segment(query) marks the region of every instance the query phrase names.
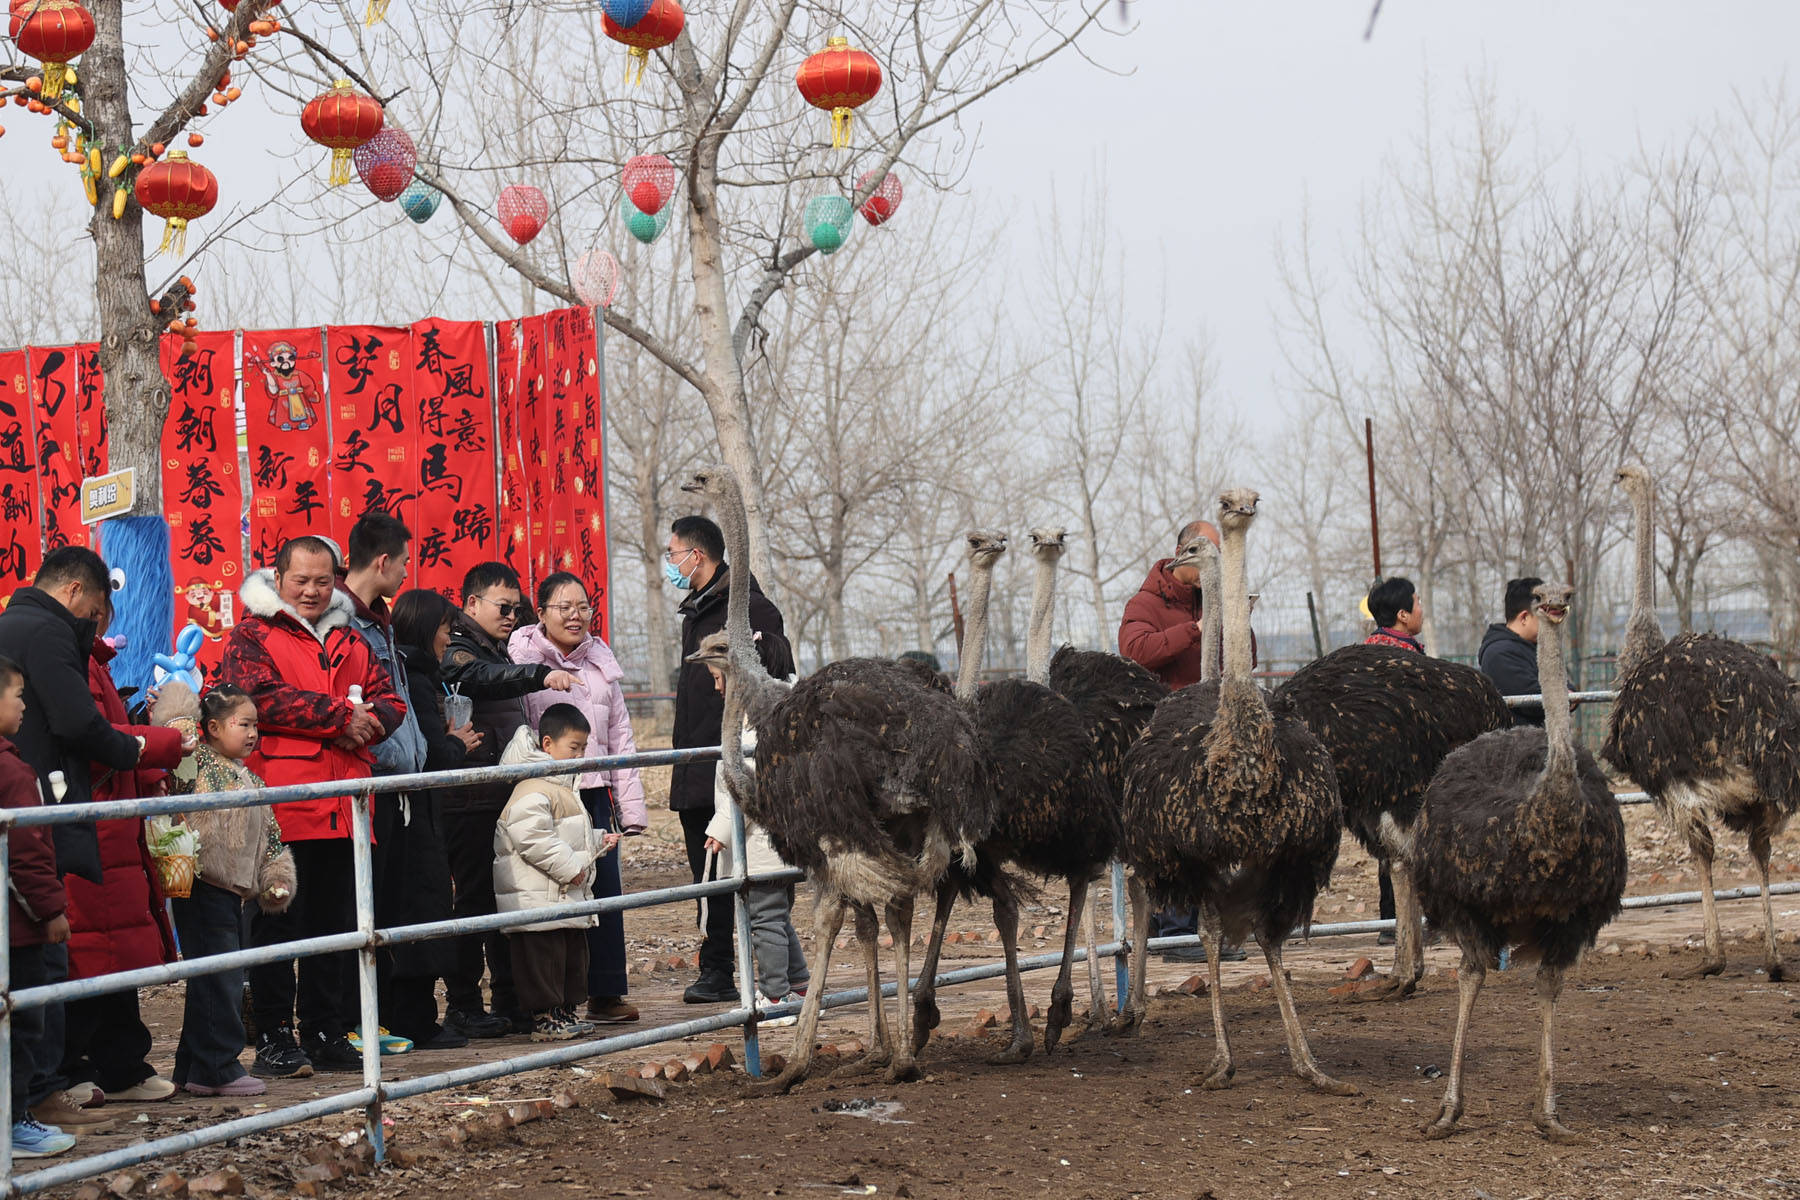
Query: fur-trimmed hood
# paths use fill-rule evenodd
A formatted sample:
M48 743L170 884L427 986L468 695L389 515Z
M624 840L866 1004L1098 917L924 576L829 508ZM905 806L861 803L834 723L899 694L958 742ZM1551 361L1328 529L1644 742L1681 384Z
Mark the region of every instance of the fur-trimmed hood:
M354 609L353 600L340 589L334 589L327 609L316 624L305 619L295 609L280 598L275 581L274 568L261 568L250 573L241 587L239 595L245 611L272 621L284 615L323 644L327 633L348 625Z

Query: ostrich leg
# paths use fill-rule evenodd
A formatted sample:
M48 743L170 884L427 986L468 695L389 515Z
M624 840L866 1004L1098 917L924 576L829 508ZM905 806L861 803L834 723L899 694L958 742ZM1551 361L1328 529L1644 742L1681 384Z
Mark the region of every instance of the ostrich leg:
M1018 964L1018 931L1019 917L1017 900L1003 886L993 903L994 922L1001 938L1006 967L1006 988L1011 1015L1012 1038L1008 1046L989 1061L997 1065L1010 1065L1025 1062L1032 1054L1033 1044L1021 975Z
M1423 946L1422 913L1410 868L1402 858L1396 857L1388 862L1395 901L1395 955L1391 976L1379 986L1351 993L1352 1002L1387 1000L1402 1000L1413 994L1423 974Z
M1437 1119L1422 1130L1427 1139L1442 1139L1453 1133L1463 1110L1463 1062L1468 1026L1474 1003L1485 981L1486 965L1465 947L1458 972L1459 1000L1457 1028L1454 1036L1449 1080Z
M1121 1010L1109 1021L1105 1031L1108 1036L1130 1034L1141 1024L1145 1013L1145 973L1147 965L1147 944L1151 914L1147 888L1136 875L1128 875L1128 887L1132 913L1130 934L1131 952L1128 995L1122 998Z
M1770 892L1770 860L1772 832L1769 821L1762 820L1750 831L1749 846L1760 872L1761 901L1765 922L1765 968L1771 981L1779 982L1785 978L1785 970L1778 951L1777 933Z
M1325 1074L1318 1066L1312 1055L1293 1002L1291 987L1282 962L1282 946L1278 939L1260 937L1288 1043L1292 1070L1296 1075L1310 1083L1317 1090L1331 1095L1350 1096L1361 1094L1359 1088Z
M892 1060L892 1047L881 984L879 947L880 925L873 906L855 905L857 938L864 950L870 1019L870 1038L868 1052L850 1069L854 1072L877 1070L887 1067Z
M1699 816L1687 815L1685 819L1685 833L1698 868L1704 918L1705 951L1702 962L1697 966L1681 973L1675 977L1696 979L1721 973L1724 969L1725 959L1714 891L1713 869L1714 841L1710 827Z
M815 941L819 956L798 1022L791 1061L775 1079L748 1089L749 1094L757 1097L784 1094L808 1074L813 1054L816 1031L823 997L828 988L830 961L835 940L842 928L846 905L845 898L833 889L826 888L817 899L815 917Z
M1096 932L1098 896L1091 879L1088 888L1089 899L1082 913L1091 1005L1092 1021L1097 1023L1103 1021L1106 1015L1106 1000L1098 957Z
M1560 967L1541 966L1536 979L1541 1016L1540 1057L1534 1116L1534 1123L1550 1142L1561 1144L1578 1144L1582 1140L1557 1120L1554 1090L1553 1045L1554 1010L1564 983L1564 969Z
M915 901L910 897L891 903L886 908L887 925L893 941L897 987L896 1030L903 1028L903 1019L909 1003L910 943ZM890 1052L891 1062L886 1077L889 1083L908 1082L921 1077L909 1039L901 1033L891 1039Z
M934 919L921 965L919 982L913 1000L912 1053L917 1056L927 1044L931 1031L940 1024L941 1017L935 1001L936 977L941 952L957 890L953 881L947 877L939 885L935 899Z
M1216 1042L1215 1055L1208 1068L1203 1087L1212 1091L1230 1087L1235 1068L1222 1007L1222 959L1223 941L1220 915L1208 905L1202 904L1199 910L1201 936L1207 953L1209 977L1209 996Z
M1083 873L1069 877L1069 905L1062 960L1051 994L1051 1004L1046 1015L1045 1048L1047 1053L1052 1051L1072 1019L1072 986L1073 954L1077 943L1078 929L1084 925L1088 931L1088 944L1091 952L1092 944L1091 908L1088 903L1089 881ZM1090 953L1089 972L1093 991L1098 992L1098 983Z

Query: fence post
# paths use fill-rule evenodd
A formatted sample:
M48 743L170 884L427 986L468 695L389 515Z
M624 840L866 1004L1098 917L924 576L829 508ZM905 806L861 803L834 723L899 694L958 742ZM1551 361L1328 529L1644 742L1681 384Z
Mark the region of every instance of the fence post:
M6 947L0 954L0 1081L5 1082L0 1098L0 1195L11 1195L13 1159L12 1128L15 1117L12 1111L12 1078L14 1066L11 1055L12 1009L10 966L10 918L11 888L9 851L11 826L0 826L0 943Z
M1112 893L1113 940L1121 946L1115 957L1115 970L1117 995L1116 1012L1123 1013L1130 985L1129 962L1129 952L1126 935L1125 873L1123 863L1115 860L1111 865Z
M352 795L352 842L357 931L364 940L357 951L364 1086L374 1091L365 1111L365 1132L378 1164L386 1159L382 1120L380 1045L376 960L374 941L374 898L372 872L372 791L365 790Z
M745 822L741 809L733 798L730 803L733 876L739 884L732 894L737 945L737 970L740 982L740 1001L749 1011L744 1027L744 1063L746 1072L753 1078L761 1076L760 1052L757 1024L758 987L747 901L748 873Z

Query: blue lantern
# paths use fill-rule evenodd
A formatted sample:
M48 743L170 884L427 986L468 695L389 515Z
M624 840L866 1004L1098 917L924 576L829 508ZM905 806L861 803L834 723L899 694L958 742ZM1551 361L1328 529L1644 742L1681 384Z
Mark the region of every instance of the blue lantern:
M644 212L635 206L628 195L622 194L620 200L620 216L628 231L634 238L647 245L657 240L668 226L675 206L666 204L659 212L653 214Z
M848 200L841 196L827 195L814 198L807 203L803 216L803 227L808 243L824 254L830 255L843 245L850 227L854 210Z
M418 224L424 224L435 214L442 200L442 193L422 180L415 178L398 197L398 204L410 219Z
M627 30L639 23L646 15L651 5L651 0L602 0L601 6L605 14L613 23Z

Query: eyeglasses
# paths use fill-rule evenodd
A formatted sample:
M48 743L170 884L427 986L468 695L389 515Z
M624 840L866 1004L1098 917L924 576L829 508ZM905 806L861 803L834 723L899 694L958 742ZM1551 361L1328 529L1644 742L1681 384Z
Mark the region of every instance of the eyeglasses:
M667 549L663 552L663 560L672 564L680 562L691 555L699 553L698 548L690 548L678 552Z
M497 601L487 596L483 595L477 598L495 607L501 617L512 617L521 612L524 607L522 603Z
M591 616L594 610L589 603L559 603L545 605L542 611L558 613L583 618Z

